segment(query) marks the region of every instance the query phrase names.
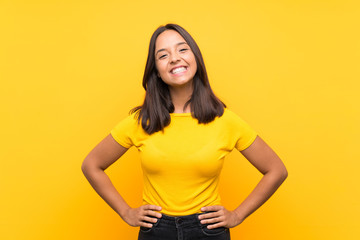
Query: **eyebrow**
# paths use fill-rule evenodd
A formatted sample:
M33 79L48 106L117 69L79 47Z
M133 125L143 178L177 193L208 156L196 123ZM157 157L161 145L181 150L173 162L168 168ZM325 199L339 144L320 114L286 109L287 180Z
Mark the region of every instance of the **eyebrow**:
M163 48L164 49L159 49L157 52L156 50L155 57L159 52L167 50ZM175 45L178 46L184 44L189 45L185 42L180 42Z

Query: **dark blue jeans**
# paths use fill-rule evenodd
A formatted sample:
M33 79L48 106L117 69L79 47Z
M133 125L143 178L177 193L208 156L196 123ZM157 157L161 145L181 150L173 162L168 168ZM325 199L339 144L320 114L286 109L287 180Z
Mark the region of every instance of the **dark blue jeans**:
M228 228L221 227L214 229L207 229L207 224L201 224L198 218L199 214L188 215L186 216L173 217L162 214L162 218L158 219L157 223L154 223L152 228L140 227L139 235L137 240L230 240L230 233Z

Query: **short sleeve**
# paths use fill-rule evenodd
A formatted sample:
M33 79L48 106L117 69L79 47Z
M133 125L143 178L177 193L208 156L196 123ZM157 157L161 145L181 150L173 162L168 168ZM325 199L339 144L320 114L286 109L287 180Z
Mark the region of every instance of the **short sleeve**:
M255 140L257 136L257 134L248 124L244 122L245 124L244 126L243 124L243 129L241 137L239 138L235 146L236 149L240 151L242 151L249 147Z
M137 133L140 125L135 117L135 114L132 114L127 117L118 123L110 132L113 138L122 146L126 148L130 148L132 146L136 145L136 131Z
M255 140L258 134L257 133L252 127L236 114L227 110L231 123L229 124L233 136L232 137L233 141L235 141L235 148L240 151L244 150L250 146Z

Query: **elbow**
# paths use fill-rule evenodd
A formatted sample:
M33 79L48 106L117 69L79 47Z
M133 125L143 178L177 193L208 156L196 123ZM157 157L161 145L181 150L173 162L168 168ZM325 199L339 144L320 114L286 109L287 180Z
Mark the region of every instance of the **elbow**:
M82 163L81 167L81 171L82 171L85 176L88 168L88 164L86 162L86 158Z
M288 176L288 172L286 168L285 169L282 175L283 179L284 182L285 180Z
M83 162L82 161L81 170L85 176L94 168L92 161L89 160L91 159L85 158Z
M285 181L286 180L288 176L288 172L285 166L283 166L279 172L278 174L279 178L279 180L281 183Z
M100 166L97 162L95 158L91 157L86 157L82 163L81 166L81 170L86 177L89 175L91 175L95 172L100 171L98 170L104 171L105 169Z
M273 181L280 185L285 181L288 176L288 172L285 166L283 165L275 168L264 174L271 176L272 176Z

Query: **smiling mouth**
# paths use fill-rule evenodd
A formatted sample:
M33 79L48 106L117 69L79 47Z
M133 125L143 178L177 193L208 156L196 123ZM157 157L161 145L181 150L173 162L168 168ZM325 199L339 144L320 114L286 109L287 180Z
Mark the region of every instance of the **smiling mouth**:
M181 73L187 70L187 67L182 67L184 66L180 67L174 69L170 71L172 74L176 74Z

